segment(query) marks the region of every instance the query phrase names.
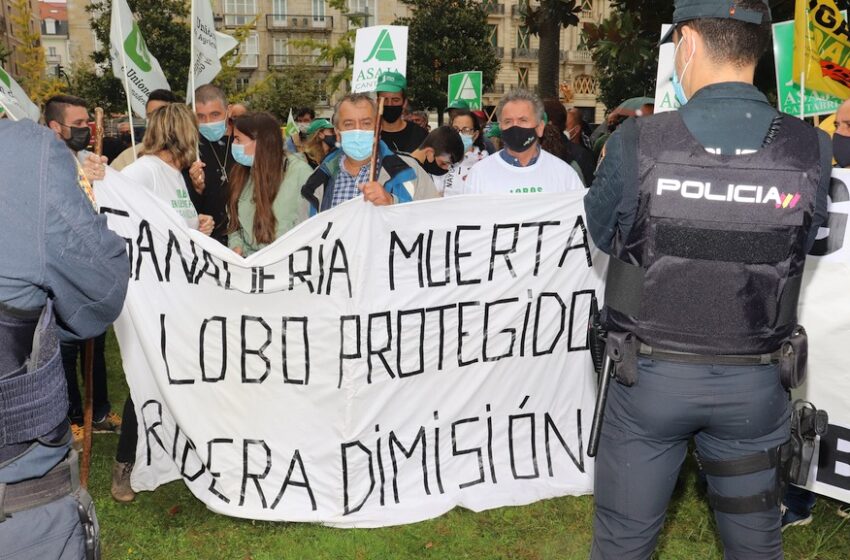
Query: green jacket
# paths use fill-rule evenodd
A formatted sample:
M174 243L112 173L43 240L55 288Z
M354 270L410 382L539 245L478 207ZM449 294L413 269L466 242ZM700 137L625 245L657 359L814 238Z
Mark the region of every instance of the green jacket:
M304 160L289 155L285 163L284 177L277 195L273 202L273 211L277 219L276 239L303 221L303 212L298 211L302 203L300 190L313 171ZM254 238L253 231L253 225L255 213L255 206L253 198L253 182L250 178L238 199L238 216L240 227L228 236L228 244L231 249L241 248L244 258L262 249L266 244L257 243Z

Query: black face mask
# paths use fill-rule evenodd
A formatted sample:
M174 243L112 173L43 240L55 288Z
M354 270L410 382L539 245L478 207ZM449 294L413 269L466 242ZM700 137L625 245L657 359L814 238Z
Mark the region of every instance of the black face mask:
M70 138L63 138L64 141L69 148L73 151L78 152L85 149L89 144L91 137L91 130L87 127L69 127L71 134Z
M838 166L842 168L850 167L850 137L835 133L832 138L833 154Z
M399 106L384 106L383 118L386 122L390 123L394 123L401 117L403 110L403 106L399 105Z
M537 139L536 127L528 127L513 126L502 130L501 134L501 138L504 144L512 151L519 153L525 152L533 146Z
M435 161L429 161L426 159L422 164L423 169L428 173L435 176L441 176L446 174L449 170L441 168Z
M127 144L131 144L132 142L131 134L128 132L126 133L122 133L119 135L119 139L122 143Z
M323 138L323 142L332 149L336 149L336 137L333 135L328 135Z

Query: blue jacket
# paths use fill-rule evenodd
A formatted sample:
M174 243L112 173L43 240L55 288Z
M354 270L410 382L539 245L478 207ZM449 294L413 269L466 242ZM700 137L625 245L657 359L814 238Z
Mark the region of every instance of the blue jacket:
M339 172L341 149L336 149L328 154L319 166L308 179L301 190L302 196L311 204L311 215L329 209L333 198L333 192L336 178ZM416 176L415 171L411 168L382 141L379 142L379 169L385 170L391 178L383 184L385 190L394 197L399 203L410 202L413 198L403 184L408 181L415 182ZM321 203L315 193L320 186L324 187Z
M19 122L0 120L0 182L0 258L0 302L10 307L26 311L38 310L45 305L48 295L53 298L55 313L64 338L86 339L103 333L121 311L126 293L130 269L123 239L107 228L105 215L98 215L80 188L73 154L49 129L26 120Z

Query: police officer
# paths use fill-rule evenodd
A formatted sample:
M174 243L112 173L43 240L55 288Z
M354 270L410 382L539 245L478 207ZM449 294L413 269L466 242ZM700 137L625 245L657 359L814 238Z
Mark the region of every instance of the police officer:
M831 156L830 139L798 119L777 113L752 83L756 64L770 43L770 13L763 0L676 0L672 31L661 40L675 42L675 86L681 110L624 122L610 138L597 176L585 199L588 228L597 246L611 255L602 320L623 353L610 389L596 465L593 559L646 559L652 555L689 441L693 437L727 559L781 559L779 466L782 446L789 438L789 379L782 379L778 348L787 343L799 346L795 313L805 256L825 218Z
M4 200L0 208L0 301L0 551L4 559L80 559L97 557L97 524L90 496L80 488L76 452L71 450L66 385L58 341L85 339L102 333L121 311L129 277L129 264L122 239L106 228L105 217L98 216L79 183L73 155L51 130L29 121L15 122L0 119L0 199Z

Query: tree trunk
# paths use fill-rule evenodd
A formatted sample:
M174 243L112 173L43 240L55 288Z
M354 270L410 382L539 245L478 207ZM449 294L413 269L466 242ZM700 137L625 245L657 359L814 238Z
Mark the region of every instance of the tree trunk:
M558 90L560 59L560 23L552 17L540 22L539 33L538 72L538 93L541 98L558 97Z

